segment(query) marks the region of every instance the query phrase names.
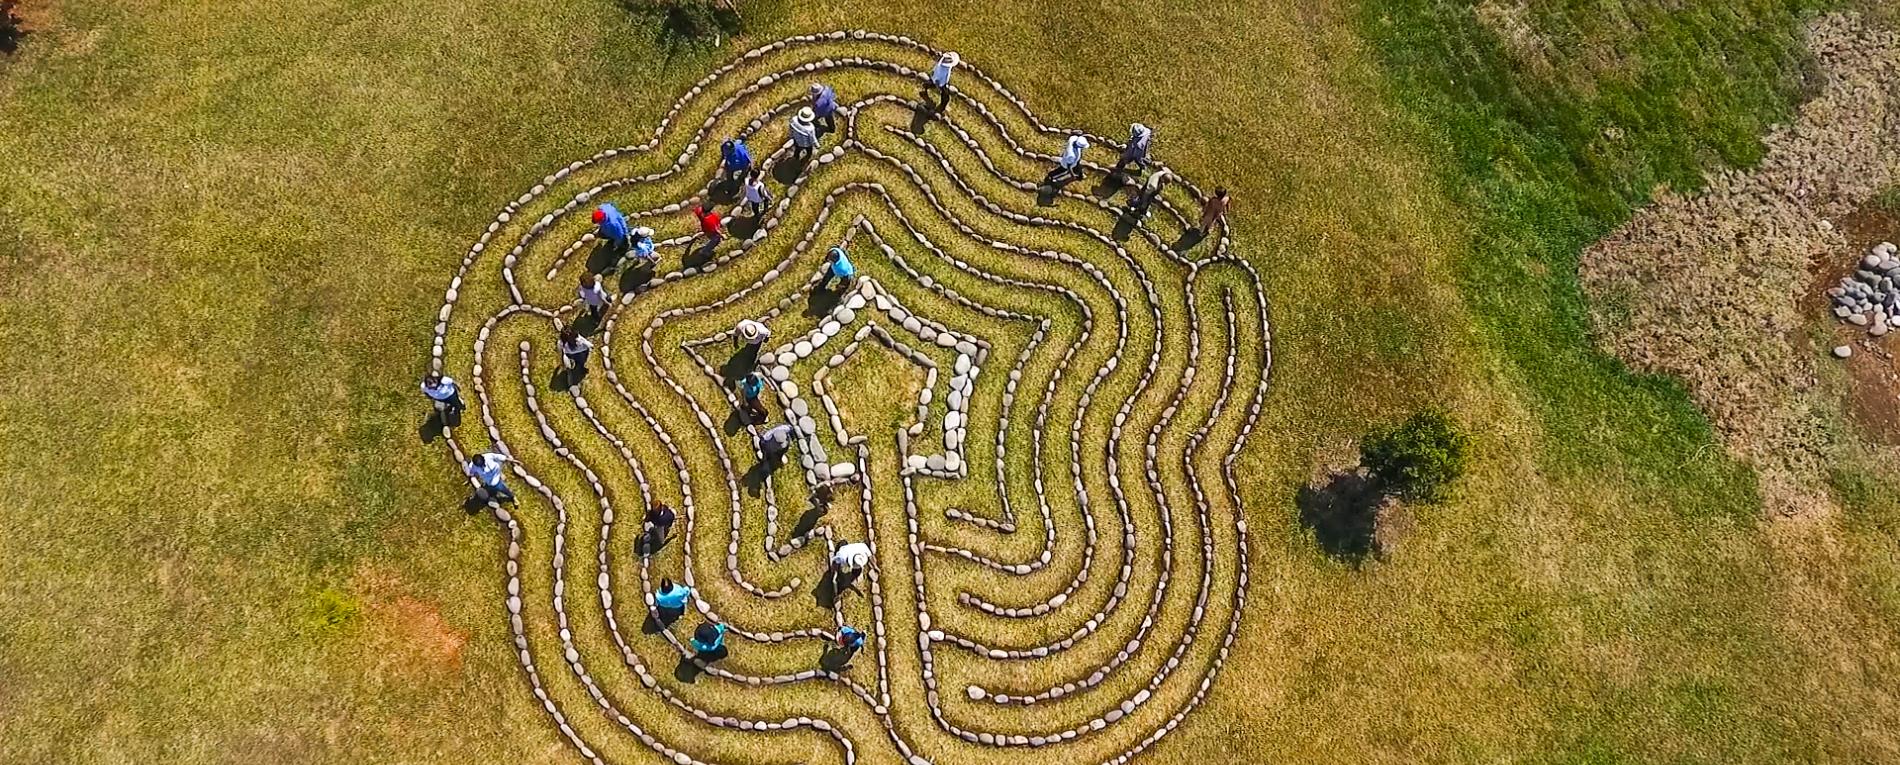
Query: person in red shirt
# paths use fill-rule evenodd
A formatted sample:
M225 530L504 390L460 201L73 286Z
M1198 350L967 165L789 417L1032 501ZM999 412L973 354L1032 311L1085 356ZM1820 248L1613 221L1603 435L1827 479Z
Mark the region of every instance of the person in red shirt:
M723 220L719 213L702 205L698 205L693 208L693 213L699 221L701 230L688 245L689 249L698 239L700 235L708 239L707 249L709 250L717 246L724 239Z

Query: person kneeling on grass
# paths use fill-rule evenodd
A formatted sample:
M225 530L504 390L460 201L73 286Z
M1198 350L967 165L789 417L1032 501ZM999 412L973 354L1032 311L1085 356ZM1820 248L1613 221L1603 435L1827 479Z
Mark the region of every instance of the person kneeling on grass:
M766 419L767 414L761 399L761 395L766 383L764 377L755 371L740 380L739 388L744 404L744 408L749 417L755 421L762 421Z
M691 647L700 655L716 654L723 650L723 642L728 628L723 624L717 624L710 622L702 622L695 630L690 642Z
M855 277L856 269L842 246L832 246L828 252L826 259L826 269L823 277L818 284L818 289L823 290L828 288L831 281L835 278L839 280L839 291L849 289Z
M655 591L654 598L655 606L660 609L677 613L683 612L692 593L691 589L675 582L669 578L663 578Z
M848 668L852 659L864 646L866 642L866 634L850 626L842 626L836 636L836 643L841 651L845 652L845 661L839 665L838 669Z

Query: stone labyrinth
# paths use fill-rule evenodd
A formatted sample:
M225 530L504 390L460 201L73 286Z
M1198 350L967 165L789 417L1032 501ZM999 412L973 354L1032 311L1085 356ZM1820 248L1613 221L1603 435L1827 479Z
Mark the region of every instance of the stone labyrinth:
M446 438L458 460L489 449L508 453L518 505L487 505L505 537L505 615L529 694L497 704L540 706L579 758L589 762L792 763L1127 762L1152 747L1205 701L1236 637L1247 597L1247 535L1232 468L1264 403L1271 344L1261 281L1219 228L1202 243L1184 240L1206 190L1174 182L1139 225L1119 215L1128 191L1101 184L1120 142L1092 135L1088 178L1053 193L1038 186L1070 132L1046 127L1018 97L967 62L956 70L949 107L937 118L915 106L937 52L910 39L857 31L790 38L749 52L694 85L643 144L606 150L558 170L507 206L468 251L444 296L432 349L434 367L460 380L470 410ZM733 213L730 237L712 249L692 244L696 200L730 211L735 189L716 181L721 139L746 137L776 199L759 220ZM596 204L613 201L635 225L657 229L658 268L614 268L603 277L616 299L597 323L574 300L581 275L613 266L589 216ZM843 111L810 160L793 162L786 123L819 81L835 86ZM853 587L834 593L824 574L831 549L853 540L873 546L874 563ZM587 375L561 373L555 334L572 325L598 344ZM764 425L739 416L734 381L755 368L771 376ZM798 429L791 457L776 471L761 466L758 434L779 421ZM826 249L840 243L853 255L860 277L848 290L818 288ZM667 622L649 604L661 576L694 588L686 614ZM641 513L656 499L678 508L679 521L664 544L642 540ZM724 657L697 658L686 641L702 620L730 627ZM827 657L836 631L846 623L869 634L867 646L844 667ZM761 320L774 334L755 358L732 339L739 318ZM828 506L814 504L819 483L837 484Z

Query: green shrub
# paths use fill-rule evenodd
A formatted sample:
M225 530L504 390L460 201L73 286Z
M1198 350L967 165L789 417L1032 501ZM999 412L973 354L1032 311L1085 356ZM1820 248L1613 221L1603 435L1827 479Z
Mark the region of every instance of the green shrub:
M1398 425L1379 429L1367 435L1361 445L1361 461L1375 479L1392 491L1407 498L1427 502L1437 502L1448 496L1452 484L1465 470L1469 454L1469 439L1447 413L1439 408L1416 413Z

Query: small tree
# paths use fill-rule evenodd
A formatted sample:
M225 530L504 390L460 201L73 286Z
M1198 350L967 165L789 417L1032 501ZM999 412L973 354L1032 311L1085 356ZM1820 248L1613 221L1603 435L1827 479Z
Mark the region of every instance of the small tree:
M1469 454L1469 439L1443 409L1434 408L1416 413L1401 423L1372 431L1361 443L1361 463L1377 481L1406 498L1426 502L1436 502L1448 497L1452 485L1464 472Z

